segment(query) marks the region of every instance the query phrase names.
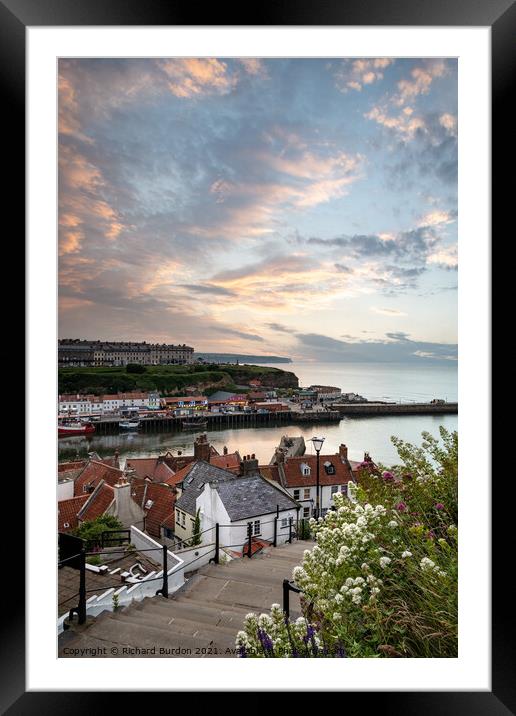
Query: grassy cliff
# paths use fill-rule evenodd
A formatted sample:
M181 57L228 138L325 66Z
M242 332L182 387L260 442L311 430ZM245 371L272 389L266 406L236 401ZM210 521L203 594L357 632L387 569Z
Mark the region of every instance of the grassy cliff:
M60 368L58 374L58 383L59 393L90 393L97 394L136 390L156 390L163 394L179 394L187 387L197 387L200 392L216 389L235 390L237 385L247 385L251 379L259 379L263 387L298 387L298 379L294 374L277 368L249 365L203 365L184 366L166 365L145 367L145 372L135 373L126 367L70 368Z

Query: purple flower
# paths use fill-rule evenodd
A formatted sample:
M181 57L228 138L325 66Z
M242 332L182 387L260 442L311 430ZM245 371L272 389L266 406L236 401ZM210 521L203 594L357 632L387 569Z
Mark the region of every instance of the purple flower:
M429 540L433 540L435 537L435 533L431 530L427 533L427 537Z
M265 630L258 628L257 634L261 644L265 652L273 652L273 644L272 640Z
M435 509L440 510L446 509L445 508L443 503L436 503L435 505Z
M382 477L384 481L394 481L394 476L391 472L387 471L385 471L382 473Z
M241 645L238 650L239 656L239 658L247 658L247 652L245 646Z
M407 511L407 507L406 503L402 502L399 502L395 507L398 511L403 512Z

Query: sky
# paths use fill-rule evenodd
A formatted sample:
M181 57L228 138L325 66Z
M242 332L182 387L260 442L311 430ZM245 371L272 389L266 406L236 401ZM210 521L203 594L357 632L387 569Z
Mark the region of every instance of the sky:
M455 361L457 356L457 62L453 59L351 58L347 59L161 58L153 59L61 59L59 67L59 337L187 343L199 351L287 356L300 361Z

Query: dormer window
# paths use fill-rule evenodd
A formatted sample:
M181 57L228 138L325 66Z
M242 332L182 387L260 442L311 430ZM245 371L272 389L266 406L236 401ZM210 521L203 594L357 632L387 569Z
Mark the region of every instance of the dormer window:
M148 499L145 504L145 509L151 509L154 503L154 501L150 499Z
M326 474L330 475L334 475L335 473L335 466L330 462L328 461L324 463L324 466Z
M302 475L305 476L310 476L311 472L310 470L310 466L304 463L301 466Z

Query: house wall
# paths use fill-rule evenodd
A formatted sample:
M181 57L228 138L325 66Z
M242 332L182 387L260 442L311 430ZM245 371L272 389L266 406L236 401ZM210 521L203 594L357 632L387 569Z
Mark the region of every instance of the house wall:
M62 482L58 482L57 489L57 498L58 502L64 500L69 499L74 497L74 481L70 479Z
M236 521L231 521L216 489L211 488L211 484L207 484L201 494L197 499L197 506L201 508L201 521L202 529L205 530L216 523L219 522L219 541L221 547L232 546L232 549L241 550L248 538L248 521L252 522L254 527L255 519L260 521L261 531L259 536L265 540L274 541L274 520L276 512ZM292 509L280 511L278 523L277 538L278 544L286 543L289 535L288 520L291 516L295 527L297 516L297 510L293 507ZM281 527L282 519L286 519L286 527ZM211 531L207 535L211 535Z
M295 488L286 488L289 494L294 498L295 491L299 489L299 498L295 498L300 502L302 509L300 513L301 518L303 515L303 508L308 507L316 509L316 499L317 489L315 485L310 487L310 493L308 498L304 498L305 491L305 487ZM332 486L324 485L320 485L320 505L322 510L328 510L333 504L333 499ZM346 492L347 482L336 486L338 491L341 492Z

